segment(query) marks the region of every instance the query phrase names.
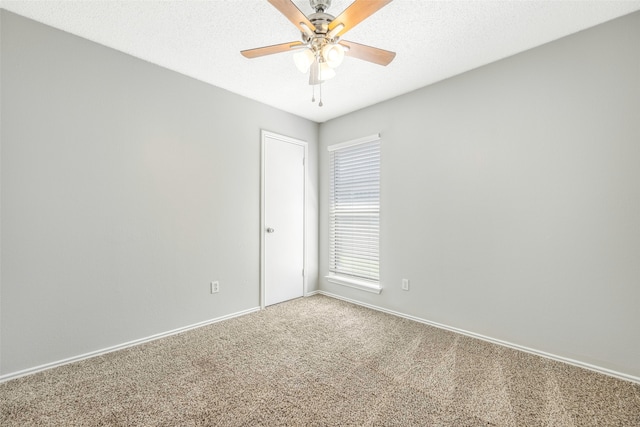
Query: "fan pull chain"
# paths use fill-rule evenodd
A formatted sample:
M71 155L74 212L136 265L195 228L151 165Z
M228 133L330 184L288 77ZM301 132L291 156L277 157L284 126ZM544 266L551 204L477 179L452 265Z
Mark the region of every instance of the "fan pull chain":
M315 102L315 85L312 85L312 97L311 102Z
M319 87L320 85L320 91L319 89L320 94L319 97L320 95L319 105L318 103L319 107L322 107L323 106L322 97L322 82L321 80Z

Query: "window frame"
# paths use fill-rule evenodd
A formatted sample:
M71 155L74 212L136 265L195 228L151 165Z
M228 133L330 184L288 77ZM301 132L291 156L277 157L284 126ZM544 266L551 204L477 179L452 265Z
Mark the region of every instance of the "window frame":
M378 195L378 208L377 212L378 218L378 228L377 233L378 245L377 250L378 272L378 280L373 280L364 278L330 271L325 277L329 282L377 294L381 293L382 289L381 283L379 277L380 243L379 245L380 235L380 226L381 196L379 184ZM330 153L344 149L374 142L379 142L378 153L380 156L382 149L381 144L381 138L379 133L372 135L328 146L327 148ZM329 248L328 262L331 263L332 241L331 243L332 216L331 207L334 205L331 199L332 187L332 176L335 172L331 168L332 162L330 158L329 165ZM380 183L381 175L381 162L379 159L378 168L378 180Z

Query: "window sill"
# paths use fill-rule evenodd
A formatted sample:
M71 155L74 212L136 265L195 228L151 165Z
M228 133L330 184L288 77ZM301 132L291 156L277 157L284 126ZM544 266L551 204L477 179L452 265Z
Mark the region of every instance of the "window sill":
M378 282L374 282L368 281L349 278L343 276L333 275L324 276L329 282L356 289L377 294L381 294L382 288Z

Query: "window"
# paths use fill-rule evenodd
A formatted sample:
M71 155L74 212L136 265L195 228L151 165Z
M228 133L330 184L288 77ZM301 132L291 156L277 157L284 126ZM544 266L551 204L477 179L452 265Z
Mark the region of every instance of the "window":
M369 137L330 146L329 222L329 281L377 293L381 291L379 280L379 222L380 200L380 138L378 134Z

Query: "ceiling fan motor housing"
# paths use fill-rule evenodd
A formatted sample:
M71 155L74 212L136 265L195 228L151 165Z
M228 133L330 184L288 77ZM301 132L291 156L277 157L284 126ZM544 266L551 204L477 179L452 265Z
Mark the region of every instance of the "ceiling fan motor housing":
M331 0L309 0L311 6L316 12L308 16L309 21L314 25L316 29L315 33L325 35L328 31L328 27L329 23L335 19L335 17L325 12L331 5Z
M309 21L314 25L316 29L315 33L325 35L328 31L328 27L331 22L336 18L329 14L322 12L317 12L312 14L308 16Z

